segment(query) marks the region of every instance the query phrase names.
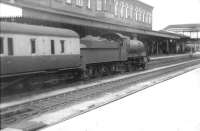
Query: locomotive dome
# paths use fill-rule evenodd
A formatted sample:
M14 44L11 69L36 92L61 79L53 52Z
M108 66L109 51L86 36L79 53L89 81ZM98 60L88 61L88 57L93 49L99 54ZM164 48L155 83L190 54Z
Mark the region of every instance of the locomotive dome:
M54 27L50 27L39 25L31 25L18 23L10 22L0 22L1 32L10 33L25 34L38 35L53 36L70 37L79 37L79 36L75 31L67 29L58 28Z

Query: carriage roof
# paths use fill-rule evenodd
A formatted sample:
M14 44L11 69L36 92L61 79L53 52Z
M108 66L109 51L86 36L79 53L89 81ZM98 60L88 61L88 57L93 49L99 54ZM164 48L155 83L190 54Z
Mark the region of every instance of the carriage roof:
M66 37L79 37L79 35L74 31L68 29L64 29L60 28L50 27L39 25L33 25L25 24L10 22L0 22L0 29L1 33L10 33L21 34L38 35L49 36Z

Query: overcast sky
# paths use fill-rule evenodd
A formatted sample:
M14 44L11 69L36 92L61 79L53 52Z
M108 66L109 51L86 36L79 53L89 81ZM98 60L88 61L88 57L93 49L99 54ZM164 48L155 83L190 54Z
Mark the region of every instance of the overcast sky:
M171 24L176 24L195 23L200 23L200 0L139 0L145 3L149 4L154 7L153 12L153 29L155 30L159 30ZM14 9L7 6L0 5L0 16L21 15L22 11L19 9Z
M195 23L199 23L200 25L200 0L139 0L145 3L149 4L154 7L153 12L153 29L157 30L166 27L167 25L174 24L180 24Z

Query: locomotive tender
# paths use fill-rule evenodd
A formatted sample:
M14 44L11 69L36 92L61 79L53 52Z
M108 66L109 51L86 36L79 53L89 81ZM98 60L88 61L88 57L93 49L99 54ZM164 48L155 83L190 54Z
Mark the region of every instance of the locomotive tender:
M147 61L147 57L144 45L141 41L135 40L130 40L129 37L116 33L110 34L106 34L100 37L87 36L81 39L80 39L78 34L72 30L41 26L24 24L9 22L0 22L1 29L0 40L0 60L1 64L0 77L2 83L7 83L0 87L5 88L11 85L16 85L16 82L23 81L33 80L33 77L38 77L43 75L37 75L43 73L48 73L53 71L60 72L64 71L67 75L65 77L71 76L78 77L95 77L95 76L107 74L119 71L131 71L132 69L140 67L145 68Z

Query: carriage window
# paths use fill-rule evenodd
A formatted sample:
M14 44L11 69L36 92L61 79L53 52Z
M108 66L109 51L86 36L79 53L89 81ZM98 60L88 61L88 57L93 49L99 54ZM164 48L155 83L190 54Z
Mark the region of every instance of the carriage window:
M3 54L4 52L3 39L3 37L0 37L0 54Z
M14 54L13 51L13 38L8 38L8 55L13 55Z
M55 54L55 49L54 40L51 40L51 54Z
M36 53L36 39L32 39L30 40L31 44L31 52L32 54Z
M64 45L65 41L64 40L60 40L61 48L61 53L64 53L64 47L65 49Z

